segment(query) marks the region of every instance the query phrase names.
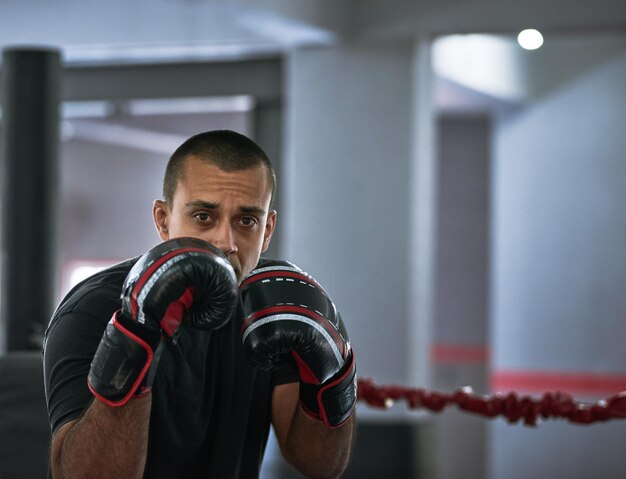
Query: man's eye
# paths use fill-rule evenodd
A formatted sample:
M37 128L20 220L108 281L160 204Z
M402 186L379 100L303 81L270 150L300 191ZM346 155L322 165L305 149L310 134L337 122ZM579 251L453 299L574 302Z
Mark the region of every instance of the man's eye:
M251 217L244 217L240 220L242 225L247 227L254 226L257 222L257 220L255 218Z
M200 222L204 222L208 221L210 217L208 213L206 213L200 212L202 213L197 213L193 215L194 218Z

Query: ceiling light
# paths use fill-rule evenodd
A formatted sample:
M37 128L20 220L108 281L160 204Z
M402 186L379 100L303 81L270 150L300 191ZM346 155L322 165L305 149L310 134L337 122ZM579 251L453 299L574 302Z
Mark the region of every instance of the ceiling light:
M537 30L533 29L525 29L519 33L517 38L519 45L523 48L527 50L535 50L539 48L543 45L543 37L541 33Z

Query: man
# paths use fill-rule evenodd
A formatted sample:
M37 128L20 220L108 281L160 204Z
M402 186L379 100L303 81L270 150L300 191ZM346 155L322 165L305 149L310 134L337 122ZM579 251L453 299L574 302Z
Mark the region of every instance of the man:
M96 275L74 288L59 306L48 327L44 348L45 385L52 430L51 467L54 478L118 477L257 477L271 421L285 459L307 477L336 477L347 467L352 437L355 393L354 360L340 316L319 285L295 266L283 262L259 263L260 255L267 250L276 224L276 212L271 209L276 180L269 159L255 143L240 134L226 130L202 133L189 139L171 156L164 178L164 199L153 202L153 219L163 243L139 258L129 260ZM231 287L239 283L243 297L231 315Z

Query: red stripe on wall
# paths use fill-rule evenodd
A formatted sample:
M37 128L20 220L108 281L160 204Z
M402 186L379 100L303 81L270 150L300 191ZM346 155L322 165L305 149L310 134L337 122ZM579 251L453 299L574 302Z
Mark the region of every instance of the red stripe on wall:
M487 363L489 356L489 349L483 345L452 344L448 343L434 343L431 348L431 360L436 363L457 363L480 364Z
M606 396L615 394L626 390L626 374L621 374L569 371L521 370L498 370L490 374L490 390L496 392L510 392L533 393L554 392L558 391L575 395L599 395ZM450 343L434 343L431 348L431 361L436 364L481 365L487 368L490 354L489 348L483 345L454 344Z
M626 390L626 374L613 374L582 372L531 371L521 370L499 370L491 374L490 382L492 391L506 392L510 391L535 392L550 392L559 391L572 394L615 394Z

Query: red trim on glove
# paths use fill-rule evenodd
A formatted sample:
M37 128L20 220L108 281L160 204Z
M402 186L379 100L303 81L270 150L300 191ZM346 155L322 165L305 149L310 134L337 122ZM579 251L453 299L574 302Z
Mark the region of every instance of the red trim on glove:
M305 383L312 384L320 384L319 380L309 366L300 356L297 352L292 350L291 354L295 361L298 368L300 380Z
M351 354L349 366L343 374L332 382L322 386L319 390L317 394L317 401L319 413L319 417L324 423L328 428L335 428L339 427L347 421L351 417L354 412L354 407L352 412L345 420L338 424L334 426L330 424L323 404L322 397L323 392L332 387L338 384L353 372L355 366L354 361L354 354Z
M180 325L182 321L185 311L187 311L193 302L194 296L194 288L190 285L179 298L171 302L160 321L160 325L162 329L167 336L172 337Z

